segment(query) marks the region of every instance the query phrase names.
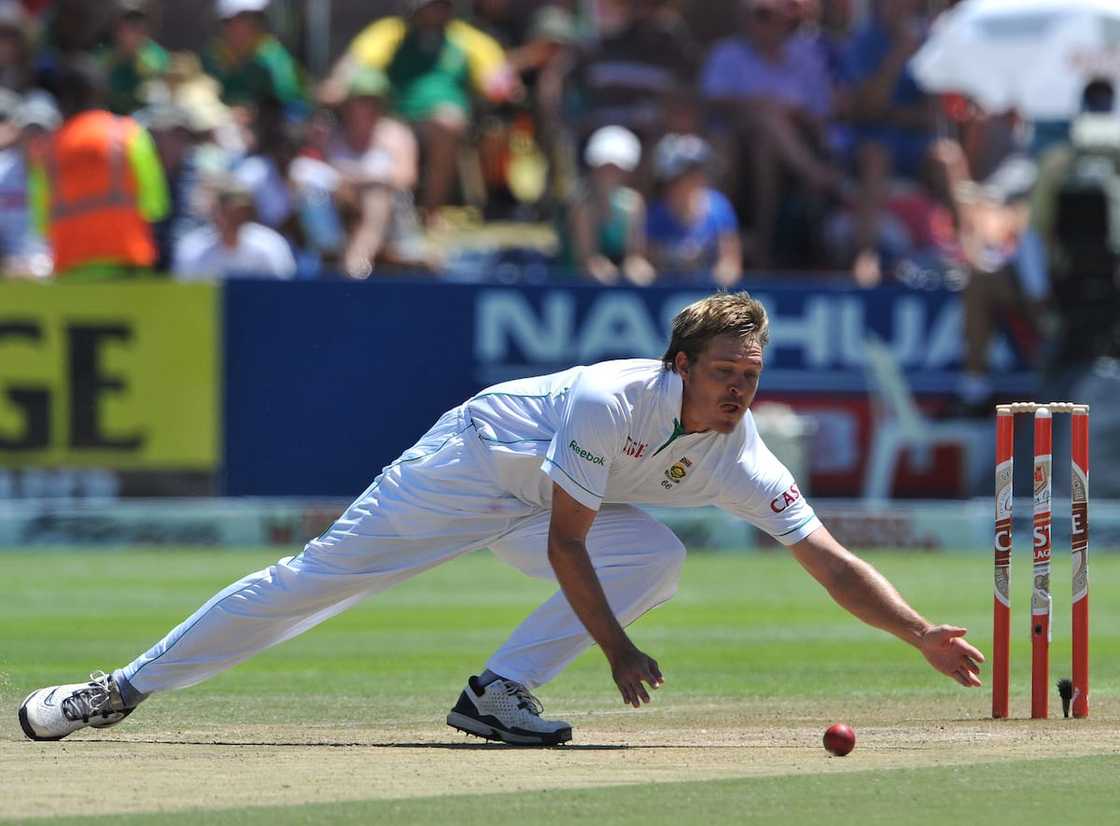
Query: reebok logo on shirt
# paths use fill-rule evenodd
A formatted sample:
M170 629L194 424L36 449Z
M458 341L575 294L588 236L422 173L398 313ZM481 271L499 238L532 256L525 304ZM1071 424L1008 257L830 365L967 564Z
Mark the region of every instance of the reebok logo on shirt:
M572 440L568 447L584 460L596 465L604 465L605 461L604 457L598 456L580 447L576 441Z

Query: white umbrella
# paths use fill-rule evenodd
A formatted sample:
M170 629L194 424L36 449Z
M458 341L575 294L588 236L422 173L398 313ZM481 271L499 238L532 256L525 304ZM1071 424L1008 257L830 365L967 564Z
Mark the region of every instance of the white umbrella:
M988 111L999 112L1015 109L1030 120L1069 119L1079 111L1082 88L1093 78L1108 78L1120 90L1120 0L966 0L940 16L928 39L911 60L911 68L920 86L932 92L952 92L967 95Z

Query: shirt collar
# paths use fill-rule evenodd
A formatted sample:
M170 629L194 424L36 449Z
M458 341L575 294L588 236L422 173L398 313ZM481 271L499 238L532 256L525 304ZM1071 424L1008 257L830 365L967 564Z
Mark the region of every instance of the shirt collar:
M662 368L658 381L660 404L658 408L656 424L658 444L653 455L659 453L677 439L685 434L680 420L683 395L683 382L676 372Z
M683 399L683 383L679 374L671 370L667 370L662 367L659 379L659 394L661 400L659 410L660 417L671 424L674 420L679 420L681 415L681 407Z

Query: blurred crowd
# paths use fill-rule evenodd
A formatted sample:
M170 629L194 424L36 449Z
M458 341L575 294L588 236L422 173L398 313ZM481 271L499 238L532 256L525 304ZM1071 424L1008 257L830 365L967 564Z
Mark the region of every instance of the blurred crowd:
M640 285L681 281L731 287L758 270L785 278L827 274L868 287L893 281L920 288L964 290L969 356L963 398L987 401L987 353L994 325L1017 313L1030 341L1049 301L1046 217L1036 187L1044 134L1012 113L984 114L962 98L928 95L916 84L908 65L948 0L396 0L354 30L335 62L315 76L302 62L270 0L207 0L210 37L197 51L170 52L159 43L159 4L145 0L0 0L0 252L7 277L115 278L159 272L182 279L234 277L364 278L404 272L454 278L559 279ZM1088 110L1112 104L1110 88L1087 90Z
M1021 141L1014 119L984 119L922 94L906 68L940 6L923 0L733 0L709 5L665 0L399 0L394 13L360 27L325 77L313 77L273 31L270 0L214 0L212 38L199 51L168 52L157 40L158 4L144 0L88 0L0 0L2 249L7 275L104 275L155 270L186 278L234 275L326 277L407 271L456 272L457 237L493 238L491 260L511 248L552 276L641 284L680 279L733 285L749 270L837 272L870 286L887 279L942 278L969 262L977 246L990 258L1017 233L1014 218L979 239L961 207L962 183L991 172ZM538 227L543 233L508 231L508 224ZM521 251L525 237L548 239ZM1021 193L1001 193L1001 207Z

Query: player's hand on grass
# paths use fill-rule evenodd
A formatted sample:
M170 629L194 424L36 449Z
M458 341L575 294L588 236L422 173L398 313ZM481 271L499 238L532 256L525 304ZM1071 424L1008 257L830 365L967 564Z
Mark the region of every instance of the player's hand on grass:
M613 677L625 703L638 708L644 703L650 702L650 696L642 682L646 683L655 690L663 683L663 678L656 661L632 645L618 656L609 657Z
M985 659L981 652L964 639L967 629L948 625L937 625L929 628L917 644L923 655L935 669L967 687L978 687L982 685L979 675L980 665Z

